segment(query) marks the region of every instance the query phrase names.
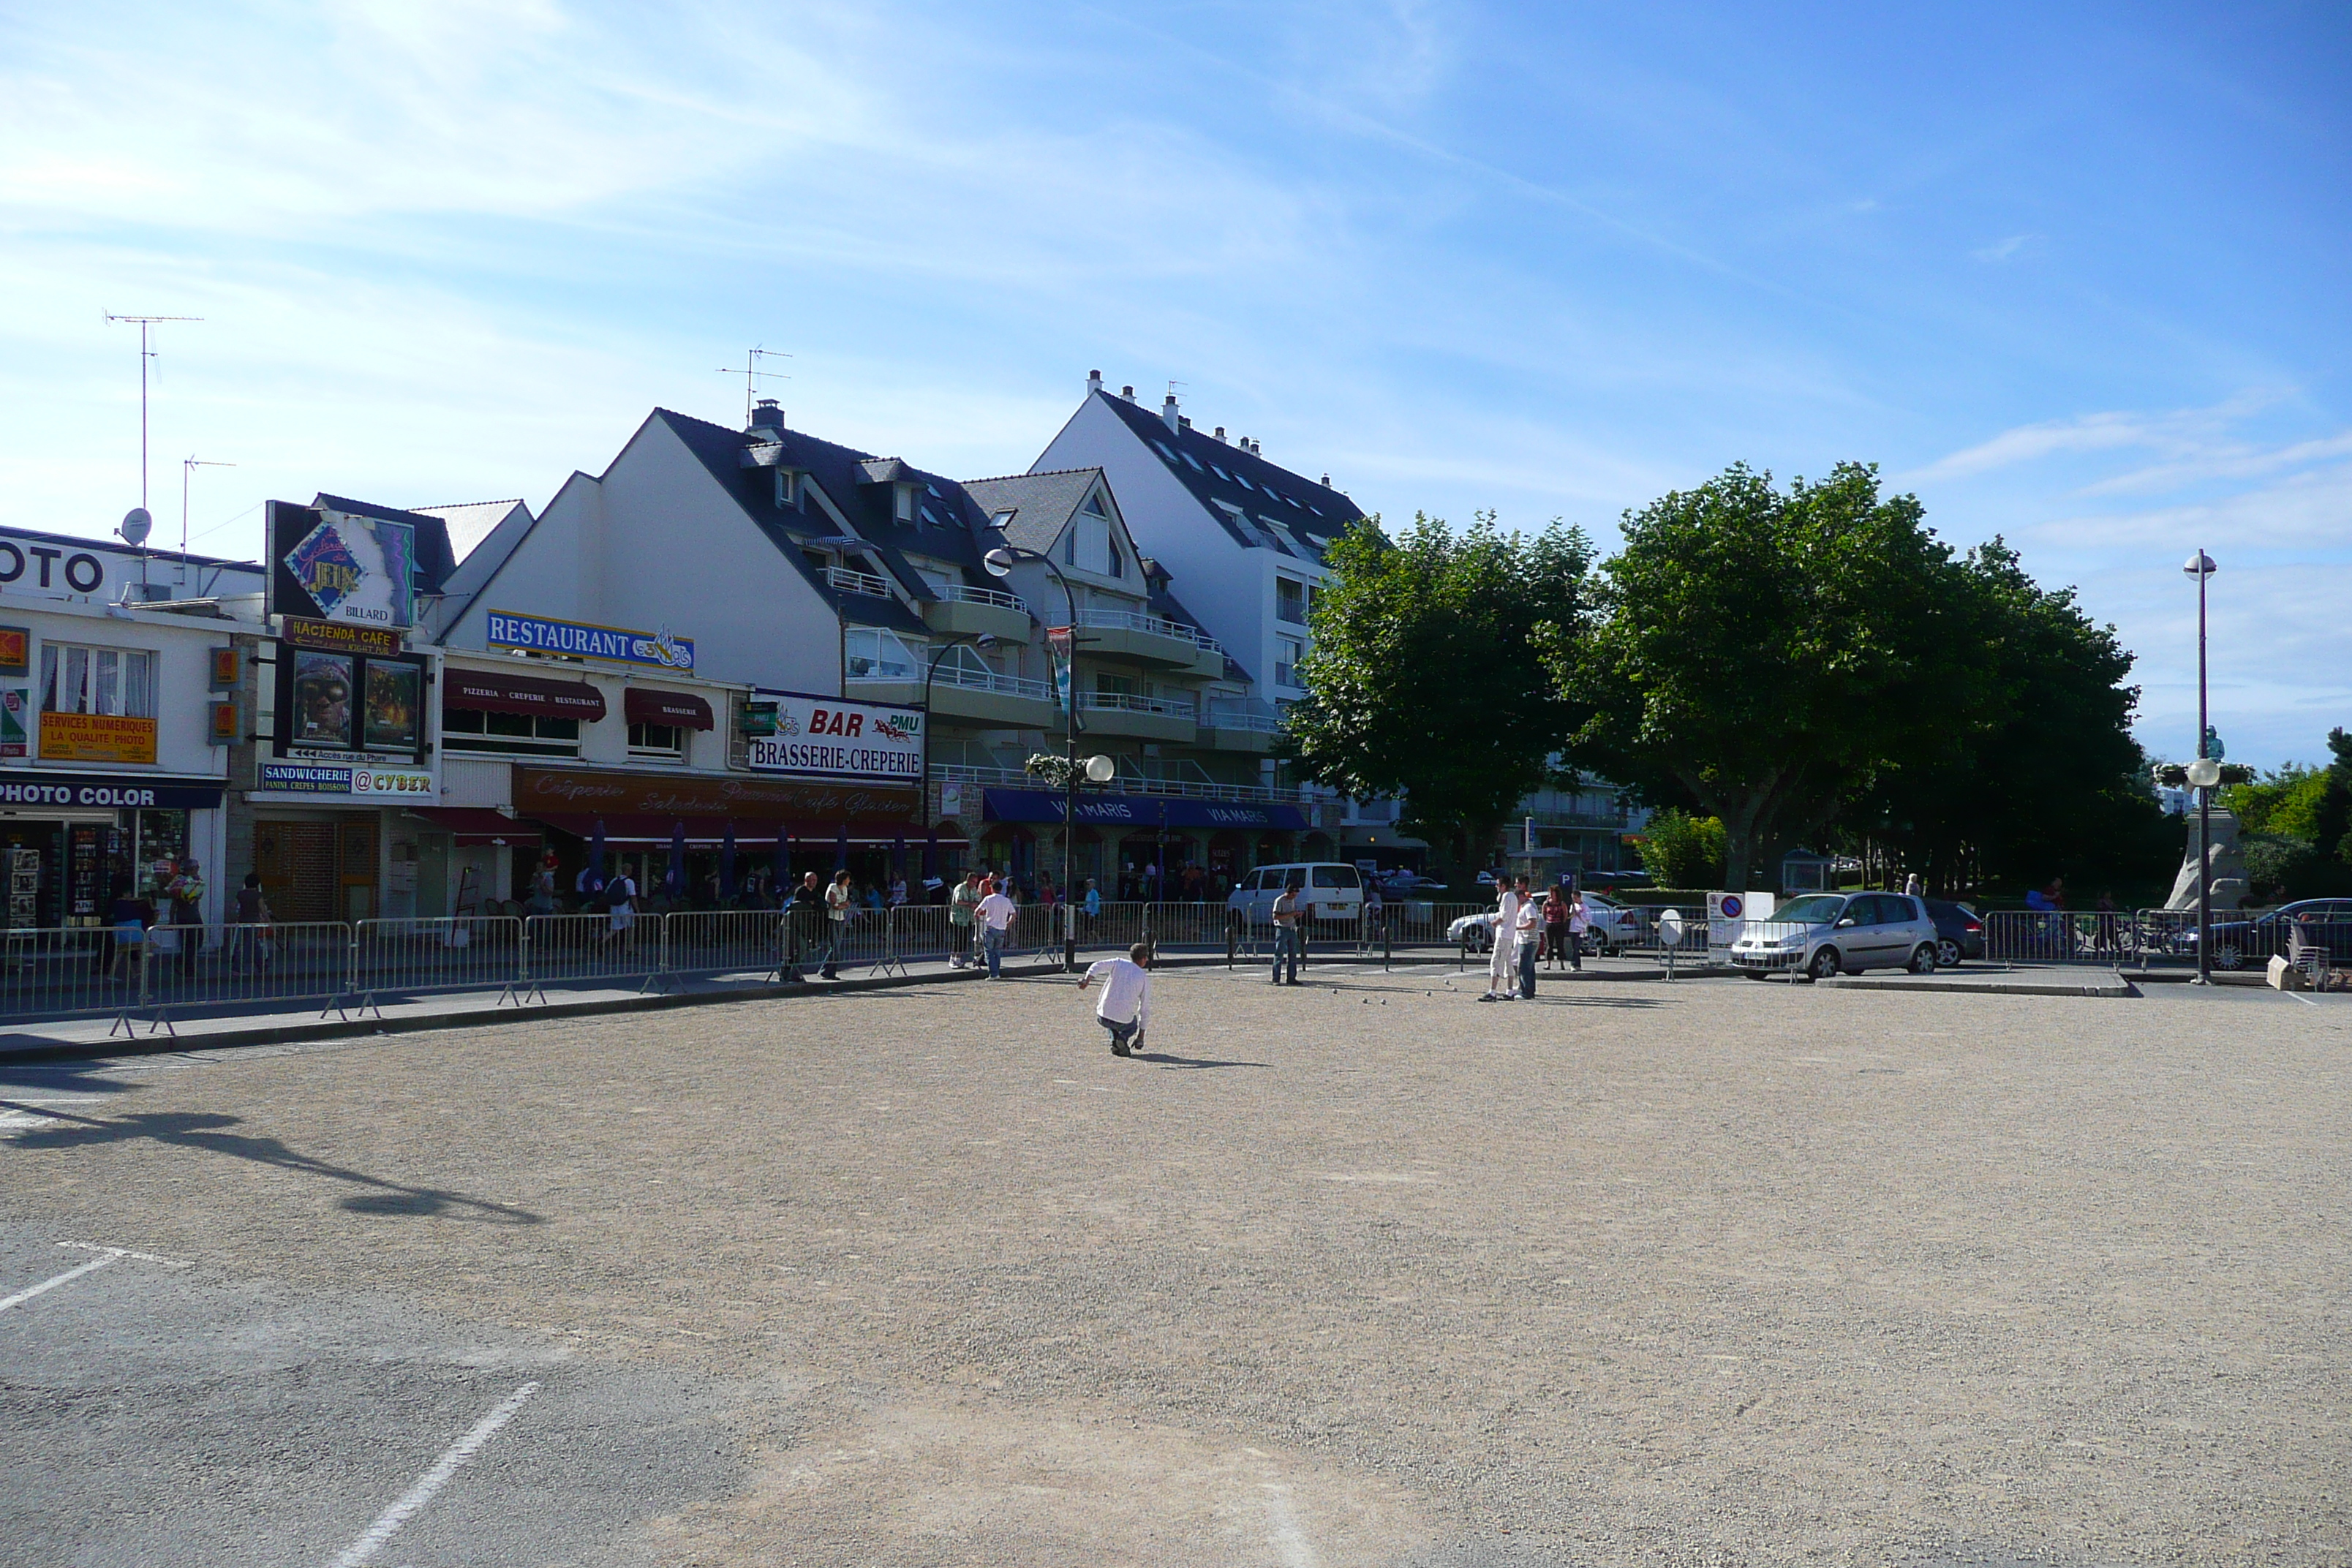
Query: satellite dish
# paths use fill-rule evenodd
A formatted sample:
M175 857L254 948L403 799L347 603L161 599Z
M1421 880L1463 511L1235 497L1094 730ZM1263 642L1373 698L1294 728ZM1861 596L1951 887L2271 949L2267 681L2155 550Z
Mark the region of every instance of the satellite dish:
M142 545L152 531L152 517L145 508L134 508L125 515L118 530L119 535L132 546Z

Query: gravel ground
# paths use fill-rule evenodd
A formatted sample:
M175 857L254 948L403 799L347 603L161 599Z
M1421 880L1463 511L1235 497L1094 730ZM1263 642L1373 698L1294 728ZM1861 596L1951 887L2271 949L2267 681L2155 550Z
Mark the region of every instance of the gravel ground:
M1319 969L1297 991L1215 969L1163 972L1146 1060L1117 1060L1066 984L1019 981L1 1073L0 1296L76 1264L61 1239L140 1249L190 1268L125 1259L0 1313L0 1562L217 1561L222 1531L249 1521L247 1562L328 1563L523 1376L546 1384L373 1559L384 1563L1410 1565L2348 1563L2344 1138L2352 1004L2168 987L2132 1001L1864 992L1729 983L1552 984L1537 1003L1481 1006L1450 968L1401 976Z

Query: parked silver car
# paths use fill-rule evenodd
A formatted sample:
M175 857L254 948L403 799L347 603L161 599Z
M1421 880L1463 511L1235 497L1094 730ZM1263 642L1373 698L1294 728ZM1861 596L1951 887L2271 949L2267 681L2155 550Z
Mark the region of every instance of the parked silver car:
M1905 967L1916 973L1932 973L1937 966L1937 931L1920 900L1897 893L1806 894L1780 906L1769 920L1747 921L1730 951L1731 964L1751 978L1762 979L1773 973L1801 973L1816 980L1839 973L1857 973L1871 968Z

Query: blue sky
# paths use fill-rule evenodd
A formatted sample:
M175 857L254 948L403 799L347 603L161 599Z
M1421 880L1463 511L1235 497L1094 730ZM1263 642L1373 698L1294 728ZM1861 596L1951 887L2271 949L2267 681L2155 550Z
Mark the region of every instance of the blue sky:
M1248 4L578 6L541 0L0 9L0 521L99 534L138 499L135 339L105 310L204 316L163 331L152 473L160 534L177 538L182 457L236 463L195 475L197 547L252 553L262 500L326 489L410 505L551 493L572 468L599 469L654 404L737 421L742 384L714 373L755 343L793 354L775 390L800 427L968 477L1023 469L1074 406L1089 367L1155 398L1174 379L1189 411L1391 516L1493 508L1516 525L1563 516L1610 538L1619 512L1740 459L1785 476L1872 459L1956 542L2005 533L2044 583L2072 583L2140 656L2145 741L2175 756L2192 743L2194 596L2179 565L2200 543L2214 555L2215 714L2235 758L2315 757L2330 725L2352 723L2352 426L2347 258L2352 256L2352 13L2340 5L1808 6Z

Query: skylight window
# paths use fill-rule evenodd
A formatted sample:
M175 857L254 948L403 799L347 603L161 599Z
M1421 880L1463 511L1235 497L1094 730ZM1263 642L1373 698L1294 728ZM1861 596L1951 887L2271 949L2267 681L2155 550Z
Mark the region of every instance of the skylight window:
M1184 453L1183 457L1185 461L1191 465L1196 471L1200 471L1203 468L1202 464L1189 453Z
M1169 464L1173 465L1180 461L1177 452L1164 442L1155 442L1154 444Z
M1220 479L1230 482L1231 477L1223 468L1212 464L1211 469Z
M1236 469L1234 476L1235 479L1240 483L1244 489L1255 489L1245 476L1241 473Z
M944 499L941 492L933 485L926 481L925 488L933 499Z
M990 521L992 527L1001 531L1007 528L1015 515L1015 509L1007 509L992 514Z

